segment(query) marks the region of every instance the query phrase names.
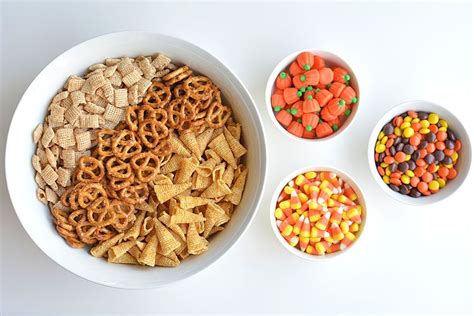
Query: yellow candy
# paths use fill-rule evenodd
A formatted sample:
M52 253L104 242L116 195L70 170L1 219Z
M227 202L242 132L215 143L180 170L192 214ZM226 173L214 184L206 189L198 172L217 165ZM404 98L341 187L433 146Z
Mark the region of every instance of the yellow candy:
M308 245L305 251L307 252L305 253L311 254L315 253L315 250L312 245Z
M394 134L397 136L401 136L401 129L399 127L395 127L394 130Z
M457 161L458 157L458 153L456 152L454 152L451 156L451 157L453 161Z
M420 119L418 118L414 118L414 120L413 118L411 122L414 123L420 122Z
M353 233L357 232L358 230L359 232L359 224L355 223L353 223L350 227L349 231Z
M312 179L316 178L317 175L316 172L313 171L305 173L305 177L308 179Z
M439 187L441 188L445 187L446 183L446 181L444 179L440 178L439 177L436 181L439 183Z
M294 188L289 186L285 186L284 191L285 193L290 195L295 189Z
M388 140L388 138L389 137L385 136L381 139L381 144L385 145Z
M448 127L448 123L443 119L440 119L439 122L441 126L442 127L446 128Z
M282 209L289 209L290 207L290 201L288 200L284 200L286 201L283 201L279 203L279 207Z
M427 128L422 128L418 131L422 134L427 134L431 131Z
M437 114L433 113L431 113L430 115L429 113L428 120L430 124L437 124L439 120L439 116Z
M274 214L277 219L281 219L283 216L283 212L281 208L276 208L275 212Z
M430 124L428 121L429 120L421 120L420 123L421 127L424 128L428 128Z
M384 144L378 144L375 149L375 150L377 153L381 153L385 151L386 148Z
M299 214L297 215L302 215L304 211L301 209L296 209L296 212Z
M328 242L331 243L335 242L334 241L334 239L330 236L326 237L323 238L323 239Z
M430 182L428 186L430 190L435 191L439 190L439 182L435 180L434 180Z
M445 164L444 166L449 169L451 169L453 166L453 164Z
M292 232L293 230L293 226L291 225L287 225L283 231L282 230L281 235L285 236L289 236Z
M409 127L405 128L403 132L403 136L406 138L409 138L414 135L414 131L413 128Z
M404 122L411 122L412 121L412 117L408 116L407 115L404 119Z
M383 168L389 167L388 166L388 164L384 162L383 162L379 165Z
M383 178L384 183L389 184L390 182L390 180L388 176L384 175Z
M402 175L400 179L401 179L401 182L405 184L409 184L410 182L410 177L404 174L405 175Z
M411 123L410 122L406 122L405 120L405 122L401 124L400 129L404 130L405 129L411 126Z
M299 186L303 184L302 183L306 180L304 176L302 175L298 175L295 180L295 184Z
M308 201L308 196L305 194L301 192L298 194L299 200L300 198L301 203L306 203L304 202Z
M411 170L407 170L405 173L406 175L410 177L414 177L415 175L413 171Z
M317 237L310 237L309 241L312 243L315 243L320 242L321 238Z
M389 167L385 168L385 175L390 176L391 174L391 172L389 168L387 168Z
M382 130L379 134L377 139L380 140L385 136Z
M405 161L409 161L411 159L411 155L409 154L408 153L405 157Z
M345 221L341 222L340 227L340 228L343 234L347 233L349 231L349 227L348 222Z
M447 128L445 127L441 127L437 130L439 131L446 132L447 130Z

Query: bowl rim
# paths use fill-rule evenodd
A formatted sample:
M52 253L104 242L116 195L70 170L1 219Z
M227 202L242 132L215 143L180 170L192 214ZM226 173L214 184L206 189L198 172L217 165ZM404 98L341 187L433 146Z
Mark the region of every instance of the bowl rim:
M290 173L280 181L274 189L269 210L270 222L273 232L276 238L283 247L292 254L306 260L319 262L334 258L339 256L355 246L360 240L367 223L367 204L360 186L350 175L338 168L326 165L311 165L296 170ZM310 171L328 171L336 173L338 177L340 177L351 185L358 196L359 203L363 208L362 219L356 240L348 247L339 251L321 256L313 255L309 254L289 245L281 235L279 229L277 228L276 221L274 214L276 203L281 191L290 180L299 175Z
M368 158L369 168L373 177L382 190L393 199L408 205L417 206L427 205L437 203L449 197L459 189L467 177L470 170L472 155L472 151L469 136L462 123L455 114L450 111L445 107L427 100L414 99L412 100L406 100L400 103L396 104L386 111L373 127L367 144L368 152ZM454 118L455 122L455 129L462 131L466 138L462 140L463 155L467 160L464 175L457 177L461 177L456 186L444 190L445 193L441 194L442 190L435 194L428 196L423 196L419 198L415 198L395 192L388 187L383 181L377 171L374 156L374 147L378 136L384 125L388 122L395 116L403 113L407 110L401 110L409 105L413 105L413 110L418 111L436 112L443 119L443 115L441 111ZM452 123L448 121L449 125Z
M23 229L31 240L46 256L50 260L66 271L92 283L105 287L135 290L160 288L181 282L205 270L215 263L240 241L251 225L260 207L263 195L266 185L268 169L267 158L267 146L266 135L261 115L258 110L254 99L247 88L242 81L231 68L226 65L222 60L207 50L193 43L176 36L167 35L162 33L144 30L127 30L123 31L111 32L98 35L77 43L58 54L47 63L30 82L19 100L12 116L7 133L5 148L5 160L4 164L5 170L6 186L10 200L16 215ZM168 281L169 282L155 284L147 283L140 286L126 284L110 283L102 280L98 280L91 278L84 274L71 270L49 254L32 235L23 218L24 214L18 211L18 204L12 196L11 179L14 175L12 169L8 167L13 165L13 158L10 154L13 140L12 131L12 127L18 116L26 95L32 88L39 78L63 55L88 44L105 38L117 36L128 36L141 35L154 36L173 41L177 41L201 52L221 64L229 73L240 87L252 105L257 119L256 120L260 129L260 139L262 150L261 165L263 166L262 175L262 182L254 204L254 210L248 218L248 223L244 225L241 231L230 245L211 260L199 270L189 272L180 279Z
M324 50L316 48L307 48L295 51L289 54L279 61L273 69L268 77L264 93L265 105L272 122L279 131L292 139L305 143L305 144L322 142L331 140L342 134L351 126L357 115L361 102L360 83L351 66L347 63L345 59L341 58L339 54L328 50ZM344 122L343 126L335 132L329 136L322 138L309 139L295 136L282 127L280 123L276 119L276 117L272 110L271 101L271 95L274 88L274 82L277 74L287 67L301 52L310 52L314 54L322 54L339 60L342 66L346 68L351 76L354 80L357 86L357 90L358 100L356 109L351 114L348 119Z

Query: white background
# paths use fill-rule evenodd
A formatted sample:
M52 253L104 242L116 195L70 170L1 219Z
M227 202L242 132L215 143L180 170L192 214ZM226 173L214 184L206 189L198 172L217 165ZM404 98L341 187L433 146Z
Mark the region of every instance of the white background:
M229 312L396 313L472 313L472 266L473 183L472 174L458 191L445 201L427 207L411 207L392 200L378 187L368 169L367 143L372 127L387 109L407 99L426 99L447 107L462 120L473 141L472 17L470 4L355 3L311 4L205 4L168 3L116 4L108 2L99 4L21 3L3 3L1 9L2 72L1 111L1 290L0 313L27 312L59 313L114 312ZM250 228L240 242L216 264L188 280L159 290L127 291L98 286L75 276L53 263L29 239L17 219L9 199L4 178L4 145L10 119L22 94L38 72L57 55L79 42L104 33L132 29L150 30L187 39L218 56L241 78L252 94L262 115L268 139L269 170L266 189L260 209ZM277 183L290 172L309 165L332 165L347 172L359 183L368 203L368 222L363 235L356 247L342 256L322 263L307 262L290 254L278 243L269 225L269 201ZM284 136L273 126L265 108L264 90L268 75L281 58L293 51L306 47L325 49L340 55L351 65L357 75L362 94L358 117L347 131L335 139L322 144L305 146Z

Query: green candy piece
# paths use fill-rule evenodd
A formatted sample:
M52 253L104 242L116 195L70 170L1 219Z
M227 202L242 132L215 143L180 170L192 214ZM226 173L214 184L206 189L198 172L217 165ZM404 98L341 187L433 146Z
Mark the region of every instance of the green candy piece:
M357 103L358 102L358 98L357 97L353 97L351 100L352 105L353 103Z
M296 108L291 108L290 112L292 115L296 115L298 111Z
M304 93L305 91L306 93L306 87L302 87L298 90Z
M298 97L300 97L304 94L300 91L298 91L297 94Z
M300 78L301 81L304 82L306 81L306 76L305 75L301 75Z
M347 86L351 85L350 84L350 81L345 81L344 85Z
M316 93L320 92L320 88L316 88L315 91Z
M313 127L309 125L307 125L306 128L306 130L310 132L311 131L313 130Z
M312 86L308 86L306 89L306 91L312 91L313 89L313 87Z
M279 74L280 78L284 79L287 78L287 74L284 72L282 72Z
M319 119L319 123L323 123L323 120L321 119Z
M281 107L280 106L276 106L275 108L274 106L274 111L277 112L281 111Z
M347 74L343 76L343 79L346 81L350 80L350 76L351 75Z
M291 113L290 109L287 109L286 112L290 113L291 115Z
M351 109L346 109L348 110L345 110L344 114L347 118L351 113L352 112Z
M303 69L308 71L309 70L311 69L311 66L307 64L303 66Z
M327 85L327 89L331 88L332 84L330 83L328 84Z
M339 127L338 126L337 124L333 124L332 129L334 130L332 131L337 131Z
M298 123L302 123L302 119L298 119L297 121Z
M307 100L309 100L313 99L313 96L312 95L308 95Z
M342 99L338 101L339 106L345 106L346 102L345 104L345 101Z

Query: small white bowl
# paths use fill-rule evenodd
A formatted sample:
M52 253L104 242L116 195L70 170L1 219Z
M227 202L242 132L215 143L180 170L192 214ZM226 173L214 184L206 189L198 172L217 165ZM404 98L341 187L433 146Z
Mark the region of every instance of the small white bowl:
M269 214L270 216L270 222L273 231L276 237L280 242L283 247L293 254L301 258L314 261L320 261L338 256L339 255L354 247L354 246L359 240L363 232L366 223L367 213L366 203L363 195L358 185L351 177L341 170L332 167L320 166L314 166L312 167L307 167L294 171L281 181L274 190L274 194L271 201ZM304 173L309 172L310 171L326 171L333 172L345 182L349 184L357 195L359 204L361 205L363 210L362 215L362 222L359 226L359 229L356 240L348 247L342 250L333 253L322 255L313 255L309 254L289 245L278 229L274 213L279 195L288 182L297 176Z
M265 102L268 113L277 129L290 138L305 142L312 142L325 141L333 138L345 131L352 122L356 116L361 99L358 81L352 68L340 57L330 52L310 48L306 49L300 50L290 54L277 64L267 80L265 92ZM329 66L339 66L345 68L349 72L351 85L357 94L358 102L353 106L351 115L347 118L341 127L335 132L327 137L317 139L307 139L298 137L288 132L277 120L271 104L271 97L275 89L275 81L279 73L287 69L301 52L310 52L323 58Z
M393 198L401 202L412 205L426 205L440 201L452 194L460 187L466 178L470 168L472 155L471 150L471 146L468 134L461 123L452 113L442 106L427 101L419 100L407 101L395 106L384 115L375 126L370 137L368 144L368 155L369 167L373 176L383 191ZM378 135L385 124L389 122L396 116L407 111L418 111L433 112L438 114L440 118L445 120L448 124L448 128L454 132L457 138L461 140L462 146L456 166L457 173L457 177L452 180L448 181L445 187L441 189L436 193L429 196L423 196L416 198L407 195L403 195L390 189L388 185L384 183L377 170L376 163L374 158L375 150L374 150Z
M63 53L44 68L31 84L21 99L11 122L6 148L6 178L11 200L21 223L31 238L41 250L60 266L85 279L104 285L121 288L134 289L156 288L182 280L199 272L215 262L231 248L242 236L255 216L265 186L267 165L266 158L265 139L261 120L252 97L237 76L216 57L195 45L181 39L149 32L132 31L108 34L91 39L76 46ZM34 170L31 165L31 158L35 148L32 137L32 132L36 125L43 121L49 102L71 74L81 74L91 65L110 57L135 56L152 54L161 52L169 56L174 62L187 64L196 71L209 77L219 86L226 100L232 107L235 117L242 125L243 137L249 153L245 157L249 172L241 203L236 209L232 218L225 230L215 236L210 243L208 251L198 256L193 256L185 260L176 268L151 268L136 266L109 264L104 260L93 257L84 249L79 250L69 247L55 230L48 208L36 199L36 184L34 180Z

